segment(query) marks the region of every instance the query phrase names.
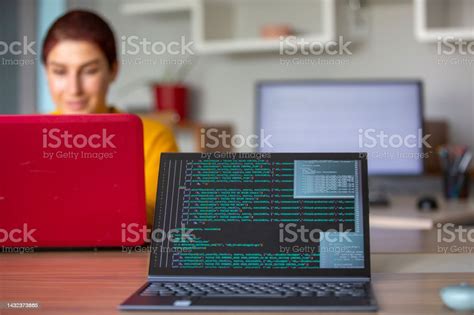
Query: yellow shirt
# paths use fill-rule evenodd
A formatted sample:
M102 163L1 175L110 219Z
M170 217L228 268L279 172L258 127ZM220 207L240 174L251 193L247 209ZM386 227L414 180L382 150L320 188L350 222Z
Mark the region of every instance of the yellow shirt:
M158 177L160 162L160 157L162 152L177 152L178 148L173 133L169 128L154 120L141 117L143 125L144 135L145 178L145 182L147 221L147 225L153 226L153 222L156 200Z
M158 177L160 162L160 157L162 152L177 152L178 148L173 133L169 128L154 120L141 117L143 126L144 136L143 140L144 144L145 189L146 195L146 209L147 225L152 227L155 207ZM108 113L120 113L116 108L111 107ZM61 114L57 111L52 113L55 114Z

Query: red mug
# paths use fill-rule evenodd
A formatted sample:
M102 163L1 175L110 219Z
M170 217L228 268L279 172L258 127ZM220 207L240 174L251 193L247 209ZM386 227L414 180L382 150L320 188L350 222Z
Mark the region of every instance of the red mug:
M155 108L159 111L173 111L179 116L179 120L185 119L187 115L187 105L188 89L185 85L179 84L158 84L154 86L155 104Z

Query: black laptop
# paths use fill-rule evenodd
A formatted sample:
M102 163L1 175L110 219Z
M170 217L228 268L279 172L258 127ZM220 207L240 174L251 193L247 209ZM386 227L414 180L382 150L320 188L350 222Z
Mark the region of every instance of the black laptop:
M367 189L367 162L365 153L165 153L161 158L155 217L150 259L148 281L118 307L122 310L151 310L282 311L374 311L378 309L371 285Z

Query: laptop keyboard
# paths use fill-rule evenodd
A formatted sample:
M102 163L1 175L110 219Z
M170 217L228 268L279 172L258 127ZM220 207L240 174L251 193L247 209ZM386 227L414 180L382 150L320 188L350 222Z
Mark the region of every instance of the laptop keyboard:
M292 297L296 296L301 297L362 297L368 295L367 283L359 282L354 282L300 283L238 283L193 282L189 283L165 282L152 283L140 294L143 296L175 296L179 297L188 296L195 297L199 296L214 297Z

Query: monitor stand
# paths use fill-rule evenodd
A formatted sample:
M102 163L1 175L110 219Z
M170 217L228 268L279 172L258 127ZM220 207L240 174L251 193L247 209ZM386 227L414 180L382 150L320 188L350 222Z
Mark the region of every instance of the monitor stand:
M369 196L369 202L370 206L379 207L386 207L390 206L390 200L387 194L385 193L375 192L377 193L370 193Z
M373 177L369 178L369 202L370 206L382 207L386 207L390 206L390 202L389 195L385 186L382 179L377 180L377 178L371 178Z

